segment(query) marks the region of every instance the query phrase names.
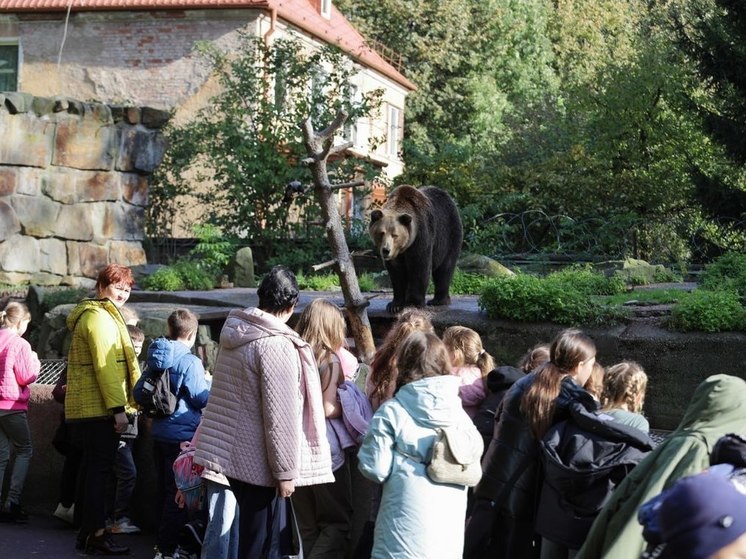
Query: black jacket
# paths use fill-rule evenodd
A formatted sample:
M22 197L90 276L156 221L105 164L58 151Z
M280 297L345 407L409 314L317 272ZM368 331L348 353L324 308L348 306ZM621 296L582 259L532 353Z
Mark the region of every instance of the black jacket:
M646 433L635 428L616 422L609 416L590 412L578 402L570 405L570 418L555 425L548 431L541 443L543 467L543 479L536 519L536 531L547 539L571 549L580 549L595 518L618 484L654 447L654 443Z
M513 384L525 375L523 371L514 367L508 366L501 366L492 370L487 376L486 381L488 394L480 405L478 410L473 419L474 423L484 440L484 447L487 449L492 438L495 421L495 414L498 407L505 395Z

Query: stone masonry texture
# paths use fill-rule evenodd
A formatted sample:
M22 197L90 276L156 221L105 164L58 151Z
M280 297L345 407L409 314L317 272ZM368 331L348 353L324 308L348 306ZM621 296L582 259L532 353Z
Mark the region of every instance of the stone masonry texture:
M82 102L65 98L43 98L21 93L0 93L0 283L31 282L40 285L91 286L100 267L113 262L135 267L146 262L143 246L145 208L148 201L148 178L163 158L166 146L161 130L168 120L168 112L146 107L126 107Z

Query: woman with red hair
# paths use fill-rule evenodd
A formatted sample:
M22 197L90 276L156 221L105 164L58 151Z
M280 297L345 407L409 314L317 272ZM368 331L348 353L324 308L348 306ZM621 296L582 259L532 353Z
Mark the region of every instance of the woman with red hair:
M134 282L131 270L125 266L111 263L100 271L96 284L96 298L82 300L68 316L67 325L72 332L72 341L68 355L67 386L65 401L65 417L71 427L73 443L81 449L82 457L75 502L81 525L75 546L88 552L109 555L123 554L129 551L127 547L116 544L105 531L106 507L106 484L113 471L120 435L128 426L130 417L134 417L135 405L132 394L140 373L136 354L120 310L128 299Z

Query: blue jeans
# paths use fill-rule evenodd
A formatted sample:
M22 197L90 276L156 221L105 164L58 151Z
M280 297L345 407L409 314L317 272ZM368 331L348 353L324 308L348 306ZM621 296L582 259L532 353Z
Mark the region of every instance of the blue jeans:
M207 503L209 517L201 551L201 559L238 559L239 526L237 501L230 487L207 479Z
M123 517L129 516L129 506L135 487L137 476L137 471L132 452L135 439L122 437L120 440L116 458L114 470L116 481L115 489L113 519L118 520Z
M0 483L1 485L10 456L11 446L15 448L15 458L12 469L10 483L6 501L19 504L22 491L28 471L33 449L26 411L16 412L12 411L0 413Z

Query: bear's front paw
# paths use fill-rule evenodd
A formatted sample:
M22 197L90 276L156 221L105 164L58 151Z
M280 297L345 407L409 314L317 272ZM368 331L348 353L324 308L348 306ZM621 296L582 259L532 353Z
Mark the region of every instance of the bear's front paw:
M406 307L400 302L394 301L391 302L386 305L386 309L387 311L393 314L397 314Z
M437 299L434 298L427 302L428 307L429 306L447 306L451 304L451 300L452 299L449 297Z

